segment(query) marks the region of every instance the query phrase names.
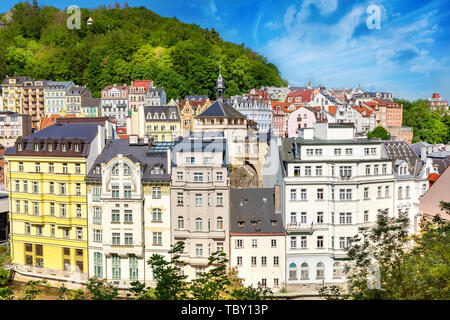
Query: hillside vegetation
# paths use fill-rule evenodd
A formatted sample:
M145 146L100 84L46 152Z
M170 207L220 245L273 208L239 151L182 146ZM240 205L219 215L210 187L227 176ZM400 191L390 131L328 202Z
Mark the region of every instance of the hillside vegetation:
M106 85L128 83L135 79L152 79L157 86L163 86L169 98L181 98L188 94L207 94L211 98L215 98L215 84L219 71L219 63L226 82L228 96L247 92L249 88L271 85L280 86L288 83L280 77L278 68L264 57L243 46L224 41L214 29L203 29L196 25L183 23L174 18L164 18L143 7L118 9L97 8L92 11L81 9L81 29L68 30L66 23L68 16L65 12L50 6L39 7L34 0L32 4L25 2L16 4L12 10L12 17L2 16L4 28L0 30L0 77L16 75L25 75L38 79L71 80L80 85L88 85L95 97L99 97L101 89ZM87 27L86 21L91 16L95 22Z

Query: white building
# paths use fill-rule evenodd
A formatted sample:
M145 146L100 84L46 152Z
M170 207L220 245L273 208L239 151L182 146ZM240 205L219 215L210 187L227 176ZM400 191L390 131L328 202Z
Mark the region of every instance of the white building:
M146 106L161 106L166 105L166 93L164 89L162 88L149 87L147 91L146 98Z
M65 82L59 82L49 81L46 86L44 90L45 91L44 95L45 109L46 114L59 114L62 110L67 111L66 104L66 95L68 91L75 84L71 81Z
M246 97L235 96L231 99L232 107L242 114L248 118L246 119L256 122L258 131L268 133L272 131L272 120L273 112L270 100L266 102L259 100L254 99L250 99Z
M96 160L87 177L88 189L88 216L89 278L94 276L112 281L115 285L121 288L129 287L132 281L139 281L152 285L152 272L147 262L153 254L167 255L171 245L170 224L170 171L167 160L167 152L152 152L148 144L144 141L138 141L137 136L131 136L129 140L108 140L103 151Z
M394 189L395 182L391 160L383 156L381 141L355 140L355 128L353 124L340 124L316 123L313 128L300 130L300 138L284 140L280 151L282 186L283 212L286 231L286 280L289 291L315 291L316 286L322 282L339 284L344 282L342 271L346 254L345 250L349 245L352 237L358 233L359 227L374 224L379 210L387 210L390 217L395 213Z
M122 127L126 126L126 120L129 113L129 105L128 94L129 88L125 83L121 86L117 86L117 83L112 86L108 86L103 89L101 93L101 116L109 117L116 121L118 127Z
M278 185L274 188L258 189L231 189L230 246L230 263L232 268L237 268L238 276L244 280L244 285L255 287L259 284L271 288L275 293L285 286L285 232L281 215L280 194L280 186Z

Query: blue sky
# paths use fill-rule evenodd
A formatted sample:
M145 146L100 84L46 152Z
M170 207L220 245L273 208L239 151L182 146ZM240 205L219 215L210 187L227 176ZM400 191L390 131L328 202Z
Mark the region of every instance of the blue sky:
M175 17L184 22L197 24L202 27L215 28L225 40L245 44L265 56L279 67L283 77L289 80L291 85L305 85L310 78L314 86L320 84L328 87L357 87L359 83L364 89L371 90L390 91L400 98L416 99L430 97L433 92L440 92L443 97L450 100L450 0L374 0L370 1L334 0L178 0L128 0L129 6L145 6L163 16ZM37 0L40 5L52 5L63 9L69 5L92 8L102 4L107 5L116 2L112 0ZM380 29L369 29L367 21L373 22L373 11L367 11L370 5L375 5L379 10ZM0 11L5 12L17 2L3 0L0 4ZM118 0L122 5L126 0Z

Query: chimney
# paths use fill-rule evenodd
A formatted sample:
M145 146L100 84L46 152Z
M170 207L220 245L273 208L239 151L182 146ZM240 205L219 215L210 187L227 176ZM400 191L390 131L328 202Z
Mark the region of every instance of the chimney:
M427 148L425 147L421 147L421 160L424 161L425 161L427 156L427 151L426 153Z
M280 186L281 185L277 184L275 185L274 186L274 209L276 214L280 214L281 212L280 192Z

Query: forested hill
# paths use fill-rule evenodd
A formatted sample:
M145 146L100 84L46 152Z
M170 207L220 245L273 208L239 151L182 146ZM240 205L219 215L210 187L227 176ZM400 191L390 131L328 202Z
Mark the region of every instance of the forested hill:
M257 88L263 85L287 85L286 81L281 78L277 67L262 56L241 45L223 41L218 33L213 29L203 29L196 25L183 23L174 18L164 18L143 7L136 8L110 9L100 7L91 11L81 8L81 29L69 30L66 25L68 16L64 11L48 6L42 7L25 2L15 5L11 15L2 15L1 20L3 27L0 31L0 77L3 78L7 75L25 75L36 79L71 80L80 85L88 85L95 97L99 97L101 89L107 85L129 83L134 79L152 79L157 86L164 86L169 98L181 98L188 94L206 94L215 99L215 84L221 63L227 89L227 96L248 92L248 88ZM86 21L91 16L95 22L87 27Z

